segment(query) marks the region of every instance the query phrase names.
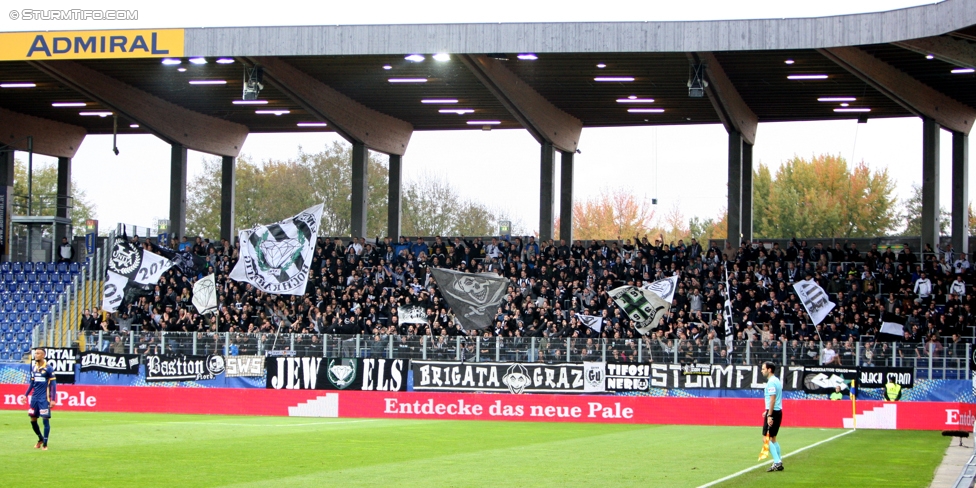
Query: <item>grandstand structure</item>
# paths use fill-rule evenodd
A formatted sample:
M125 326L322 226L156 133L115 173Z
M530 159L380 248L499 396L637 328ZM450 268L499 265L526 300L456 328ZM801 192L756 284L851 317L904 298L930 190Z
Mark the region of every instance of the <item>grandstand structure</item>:
M752 241L752 147L760 142L759 122L922 117L923 123L921 246L939 247L939 130L952 132L952 246L958 252L968 252L968 137L975 119L976 2L948 0L935 4L884 12L819 18L684 22L392 25L161 29L137 31L2 33L0 41L11 47L0 61L0 181L0 189L13 187L14 149L58 157L58 199L69 197L71 159L87 134L154 134L171 145L170 236L185 237L188 149L222 157L221 239L233 243L235 161L249 132L335 131L352 144L352 237L364 237L366 216L366 163L369 150L389 155L389 236L400 236L401 164L414 130L527 130L540 144L540 242L553 238L555 214L570 215L573 202L573 162L582 128L722 123L728 132L728 166L728 203L732 258L741 241ZM83 266L50 272L48 263L12 263L5 275L3 352L13 358L30 338L35 344L72 343L77 337L81 309L97 308L104 267L104 248ZM220 273L236 258L229 244L210 263ZM628 344L625 356L645 358L643 340ZM572 242L571 219L564 219L558 235ZM205 341L230 347L231 331ZM340 302L346 284L327 282ZM133 330L126 336L132 349L142 340ZM70 207L58 205L56 218L69 218ZM555 175L557 159L562 169L557 199ZM570 337L567 341L563 358L576 354ZM500 357L505 339L495 339L495 355ZM464 266L472 266L485 256L468 256ZM391 358L396 341L384 332ZM480 336L469 344L480 358ZM347 279L353 269L341 269L335 276ZM70 233L59 224L54 239ZM454 356L462 354L461 340L455 340ZM196 344L197 331L181 340ZM107 334L95 332L101 348ZM320 286L330 273L319 273ZM581 256L575 266L586 270Z

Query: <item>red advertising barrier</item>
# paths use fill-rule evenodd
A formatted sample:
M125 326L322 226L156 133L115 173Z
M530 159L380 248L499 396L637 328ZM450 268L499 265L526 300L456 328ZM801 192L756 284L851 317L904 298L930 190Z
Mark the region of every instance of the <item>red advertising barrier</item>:
M760 424L763 402L759 399L648 397L598 395L541 395L349 391L241 389L60 385L53 410L78 411L245 415L319 417L496 420L705 425L756 426ZM874 401L857 402L857 416L853 418L850 402L819 400L784 400L784 426L831 428L852 428L856 428L934 430L972 430L976 411L973 404L953 402L915 402L893 403ZM0 384L1 409L27 409L24 385Z

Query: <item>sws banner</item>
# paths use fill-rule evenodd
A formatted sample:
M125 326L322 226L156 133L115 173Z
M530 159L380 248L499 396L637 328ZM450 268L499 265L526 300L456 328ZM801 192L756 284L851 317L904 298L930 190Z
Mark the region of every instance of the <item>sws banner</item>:
M883 388L889 379L892 380L903 388L912 388L914 385L914 368L878 367L862 367L858 369L858 380L856 386L860 388Z
M270 389L348 390L379 391L406 391L409 361L405 360L303 357L268 357L265 361L265 367L267 371L266 388Z
M223 356L216 355L200 356L176 355L147 355L146 360L146 382L173 381L192 381L213 379L225 371L225 362Z
M85 372L92 371L116 374L135 375L139 374L139 359L138 355L121 354L105 353L96 351L89 351L81 354L81 366L80 371Z
M55 376L57 383L62 384L75 384L75 364L78 362L79 354L78 350L71 348L44 348L46 362L54 368Z
M245 355L243 356L229 356L225 357L226 369L224 374L228 377L259 377L264 375L264 367L265 357L253 355Z
M804 367L802 386L805 392L813 394L829 394L835 392L837 387L840 387L841 391L848 392L852 380L858 380L858 368L832 367Z
M468 363L445 361L412 360L413 391L495 392L522 393L581 393L593 391L603 391L600 385L585 381L585 365L581 363L547 364L529 363Z
M728 365L718 364L693 366L677 364L651 364L650 369L650 387L659 388L702 389L762 389L767 381L761 373L759 365ZM779 375L783 383L784 390L795 390L803 388L803 366L790 366L779 370ZM708 366L707 372L703 367Z

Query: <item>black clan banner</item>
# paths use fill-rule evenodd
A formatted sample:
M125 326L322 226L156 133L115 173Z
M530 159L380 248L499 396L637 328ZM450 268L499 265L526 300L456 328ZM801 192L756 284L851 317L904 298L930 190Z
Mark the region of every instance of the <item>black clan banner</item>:
M79 354L78 350L70 348L44 348L45 352L45 359L48 365L53 366L57 383L62 384L75 384L75 365L78 361Z
M614 392L627 391L647 391L649 388L649 381L651 365L645 364L615 363L607 363L605 372L606 384L606 390Z
M268 357L265 361L265 367L267 371L266 388L273 389L359 390L368 391L406 391L410 361L406 360L304 357Z
M224 372L225 364L223 356L216 355L200 356L176 355L147 355L146 360L146 382L173 381L186 381L209 380Z
M914 385L914 368L878 367L859 367L858 381L855 387L866 388L883 388L889 379L892 380L903 388L912 388Z
M804 392L812 394L829 394L835 392L837 387L840 386L842 391L847 391L852 380L858 380L858 369L853 367L849 368L841 367L804 367L802 385Z
M139 359L138 355L104 353L95 351L90 351L81 354L81 372L87 372L92 371L116 374L135 375L139 374Z
M766 379L761 373L759 365L731 365L717 364L705 365L651 364L650 369L650 387L655 388L706 389L761 389L765 387ZM778 374L783 382L784 390L797 390L803 388L802 378L804 368L799 366L790 366L785 368L781 368Z
M412 360L413 391L491 392L524 393L583 393L589 391L584 380L584 363L547 364L531 363L468 363L444 361L434 361Z

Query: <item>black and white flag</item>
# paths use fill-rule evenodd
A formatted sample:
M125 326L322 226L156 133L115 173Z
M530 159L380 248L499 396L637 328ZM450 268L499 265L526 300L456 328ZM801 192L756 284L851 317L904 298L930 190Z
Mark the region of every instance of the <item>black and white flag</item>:
M594 316L581 314L577 314L576 316L582 324L598 333L602 333L603 319L601 316Z
M673 297L677 289L679 278L678 274L674 276L643 285L642 288L653 292L663 299L667 303L672 303Z
M610 291L610 295L614 301L632 321L639 333L646 335L657 326L661 319L670 309L670 304L654 292L647 290L643 290L633 286L626 285Z
M257 226L239 233L239 238L241 245L240 258L229 276L236 281L250 283L260 290L272 294L303 295L306 289L314 247L323 209L323 204L318 204L292 217L274 224Z
M723 320L724 326L721 332L722 337L726 346L727 356L728 360L732 361L733 343L735 335L735 330L733 318L733 312L731 300L731 291L728 272L726 268L725 275L725 291L726 297L723 310Z
M432 268L431 271L438 285L439 290L454 312L457 320L466 329L482 330L490 326L495 312L498 306L503 300L510 281L493 273L482 273L476 274L460 272L441 268Z
M139 355L117 354L94 351L88 351L81 354L81 372L95 371L99 372L130 375L135 375L139 373Z
M892 313L884 313L882 317L882 323L879 334L877 338L878 342L899 341L904 340L905 325L907 322L907 317L896 315Z
M106 311L112 313L116 312L124 299L127 289L136 285L147 285L151 286L157 284L162 275L173 266L173 262L166 258L148 251L128 241L127 236L123 236L115 241L108 265L107 278L104 285L102 308Z
M799 298L805 309L813 321L815 325L819 325L835 307L834 303L829 301L827 293L815 282L812 279L795 282L793 286Z
M400 324L428 324L427 319L428 320L426 311L422 306L416 305L410 305L398 307L398 319Z
M199 313L204 314L218 310L215 280L215 275L212 274L200 279L194 284L192 296L192 302Z

